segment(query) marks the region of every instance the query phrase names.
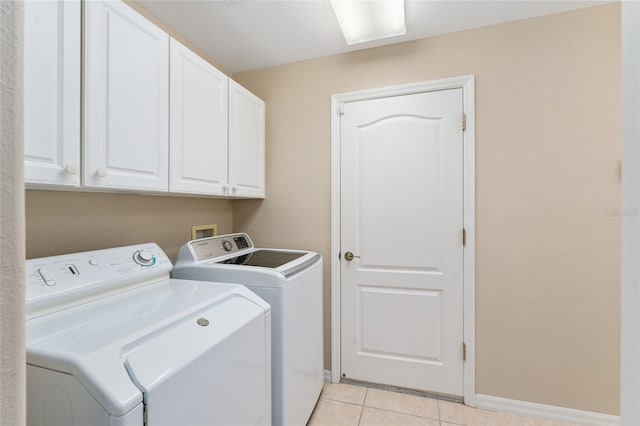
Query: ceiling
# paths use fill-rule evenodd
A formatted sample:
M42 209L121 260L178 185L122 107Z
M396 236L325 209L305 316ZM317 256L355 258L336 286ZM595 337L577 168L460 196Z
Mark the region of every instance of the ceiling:
M357 50L402 42L459 31L603 4L610 1L546 0L542 1L518 0L473 0L405 0L407 35L349 46L345 42L330 4L328 0L137 0L139 4L207 54L230 73L236 73Z

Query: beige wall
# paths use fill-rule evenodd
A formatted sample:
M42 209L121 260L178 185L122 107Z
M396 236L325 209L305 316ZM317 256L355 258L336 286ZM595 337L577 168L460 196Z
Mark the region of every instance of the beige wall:
M330 95L349 91L471 74L476 76L477 175L476 393L612 414L618 413L620 340L620 161L621 157L620 28L620 4L612 4L598 7L234 75L236 79L267 102L267 199L263 201L236 201L233 214L235 230L248 231L259 245L302 248L319 251L327 260L330 251ZM325 260L325 359L329 368L329 307L330 271Z
M232 232L232 201L214 199L124 194L113 194L28 190L26 194L26 250L27 258L40 257L149 242L156 242L174 262L180 246L191 239L191 229L192 225L217 224L218 234Z
M135 0L122 0L132 8L147 18L147 19L166 32L172 37L193 51L215 67L220 71L229 76L231 75L229 72L215 61L202 50L165 23L157 18Z

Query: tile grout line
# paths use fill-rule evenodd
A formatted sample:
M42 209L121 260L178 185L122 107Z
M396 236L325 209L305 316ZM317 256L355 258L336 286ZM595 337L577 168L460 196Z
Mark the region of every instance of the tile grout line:
M363 404L359 403L337 399L325 397L320 397L319 399L330 401L338 402L351 405L362 406L362 405Z
M441 420L440 417L439 404L439 400L434 398L424 397L420 397L434 401L436 404L437 418L432 418L432 417L415 414L404 411L400 411L392 409L366 405L366 401L368 394L368 389L378 389L376 388L367 388L367 392L365 394L365 399L363 403L365 407L371 408L392 413L400 414L418 418L438 421L440 424ZM387 392L394 392L392 391L384 391Z
M386 409L370 406L366 406L366 408L368 408L389 413L399 414L405 416L412 417L418 419L420 419L436 421L441 422L439 421L441 420L430 417L422 416L405 412ZM455 426L464 426L466 425L459 424L455 424Z
M362 402L360 416L358 420L358 426L360 426L361 421L363 412L364 410L364 404L365 404L369 388L367 386L365 389L365 393L364 398Z

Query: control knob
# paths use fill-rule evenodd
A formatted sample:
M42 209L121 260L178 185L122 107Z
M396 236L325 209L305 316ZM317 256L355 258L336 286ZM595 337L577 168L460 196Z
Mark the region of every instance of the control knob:
M133 256L133 260L138 264L142 266L150 266L154 264L156 259L152 252L148 250L140 250L135 252Z
M231 242L232 241L227 240L223 240L222 243L222 247L225 251L229 252L232 250L233 246Z

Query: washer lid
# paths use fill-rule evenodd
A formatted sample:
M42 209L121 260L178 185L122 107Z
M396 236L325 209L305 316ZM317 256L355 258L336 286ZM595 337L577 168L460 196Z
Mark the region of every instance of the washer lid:
M201 283L185 280L172 279L162 281L27 321L26 332L27 363L73 375L91 394L106 411L115 416L124 415L142 401L142 392L132 381L124 365L129 352L134 350L140 342L150 341L170 329L174 329L185 321L191 321L193 316L199 312L216 309L242 297L263 312L270 310L267 304L241 285L214 283ZM163 363L170 357L176 346L168 346L154 354L155 363Z
M319 255L314 253L298 251L291 251L271 249L257 249L253 251L236 257L229 258L216 262L220 264L228 264L268 268L281 272L286 278L308 267L316 262L320 259Z
M238 264L250 266L254 266L272 268L278 268L303 256L307 253L303 252L277 251L265 249L256 249L255 251L231 258L226 259L216 263L233 264Z

